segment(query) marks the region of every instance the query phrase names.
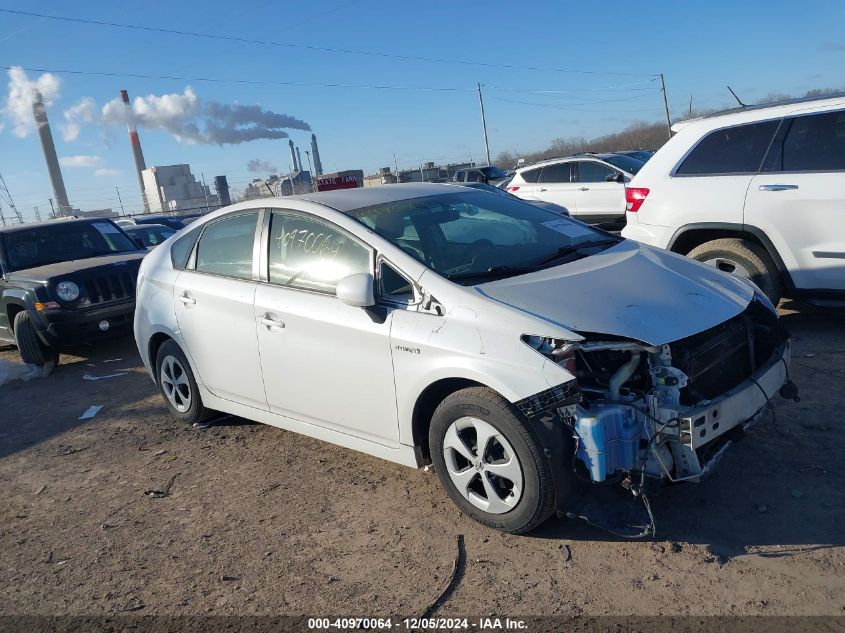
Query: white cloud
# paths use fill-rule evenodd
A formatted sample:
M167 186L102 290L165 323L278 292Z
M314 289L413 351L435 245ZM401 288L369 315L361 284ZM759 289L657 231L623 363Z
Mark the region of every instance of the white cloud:
M74 141L79 135L82 123L90 123L94 122L96 113L96 102L90 97L84 97L78 102L64 111L63 115L65 119L65 123L60 126L64 140L67 141Z
M68 156L60 157L59 160L60 164L65 167L95 167L101 163L101 157L94 155L77 155L73 156Z
M100 168L93 171L96 176L106 177L110 177L119 176L123 173L121 169L104 168Z
M25 71L19 67L13 67L8 71L9 81L9 91L2 113L11 120L11 133L20 138L24 138L36 130L32 109L33 94L36 89L41 93L45 106L50 107L59 95L61 80L56 76L49 73L43 74L34 81L30 80Z

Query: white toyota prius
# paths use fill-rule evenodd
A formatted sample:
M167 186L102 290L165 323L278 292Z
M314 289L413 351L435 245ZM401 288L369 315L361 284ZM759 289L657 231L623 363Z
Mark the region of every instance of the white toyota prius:
M134 331L140 353L174 417L191 424L222 412L284 428L412 467L432 464L449 495L466 514L493 528L516 533L529 531L555 512L568 513L574 498L617 482L639 499L662 483L700 481L777 395L795 397L796 389L788 379L789 342L770 303L752 283L683 257L626 240L517 199L452 185L412 184L348 190L242 202L209 214L162 244L145 258L139 273Z

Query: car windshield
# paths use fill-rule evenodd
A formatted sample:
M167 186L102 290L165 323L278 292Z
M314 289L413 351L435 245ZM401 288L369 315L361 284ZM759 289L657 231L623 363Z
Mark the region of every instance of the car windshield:
M139 226L125 229L127 233L134 238L141 241L146 246L156 246L177 232L169 227L161 225L137 225Z
M621 239L560 215L515 198L478 191L470 191L425 197L357 209L346 213L439 274L459 283L468 285L542 269L588 255L618 243Z
M608 163L633 175L637 174L644 164L644 162L633 157L619 154L614 154L610 155L604 155L600 157Z
M94 221L37 225L29 229L12 231L1 235L8 270L12 271L32 268L49 264L123 252L140 250L123 232L109 221Z
M487 167L483 167L480 171L489 179L498 179L507 177L507 173L494 166L489 166Z

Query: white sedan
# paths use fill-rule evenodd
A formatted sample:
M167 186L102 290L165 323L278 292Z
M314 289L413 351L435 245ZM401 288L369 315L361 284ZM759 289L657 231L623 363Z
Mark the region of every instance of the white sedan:
M142 359L175 418L196 423L219 411L277 426L413 467L432 463L448 494L465 513L484 524L508 532L528 532L555 512L568 513L576 497L602 483L620 482L640 500L653 482L700 480L778 391L794 394L787 377L788 343L771 305L752 284L686 258L625 240L517 199L451 185L413 184L320 193L239 203L207 215L154 250L144 260L139 273L135 336Z

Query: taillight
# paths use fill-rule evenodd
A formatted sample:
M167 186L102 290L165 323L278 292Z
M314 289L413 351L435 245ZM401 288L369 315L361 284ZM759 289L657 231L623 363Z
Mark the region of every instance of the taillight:
M518 186L511 186L507 187L507 190L511 192L514 192L520 189L520 187Z
M633 188L629 187L625 189L626 201L626 205L627 211L636 212L639 210L651 190L647 188Z

